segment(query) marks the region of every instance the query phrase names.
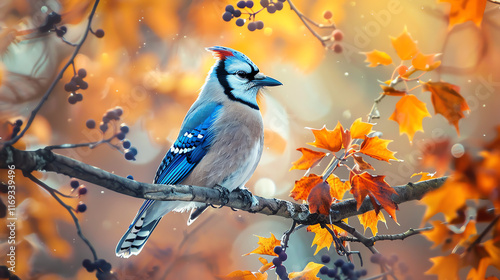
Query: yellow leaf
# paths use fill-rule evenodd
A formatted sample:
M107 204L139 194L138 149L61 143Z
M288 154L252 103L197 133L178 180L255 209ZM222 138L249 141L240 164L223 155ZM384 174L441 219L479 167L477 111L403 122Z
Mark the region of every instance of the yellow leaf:
M292 163L292 166L289 171L296 169L303 170L307 170L316 166L326 155L326 153L314 151L310 149L304 148L300 148L296 149L302 153L302 157L298 160Z
M315 236L311 245L312 248L315 245L317 245L314 255L316 255L321 249L326 248L329 250L333 242L333 238L329 231L325 228L323 228L318 224L314 224L316 225L311 225L307 227L307 231L315 233ZM335 234L341 233L345 232L343 230L331 224L326 226L333 230ZM342 220L346 223L347 223L347 219Z
M407 134L407 135L411 144L413 139L414 135L417 131L423 131L422 122L425 117L431 117L431 116L426 107L426 104L418 99L415 95L410 94L404 96L397 102L396 107L393 113L388 120L396 121L399 125L399 130L400 134Z
M347 191L351 188L349 181L343 182L335 174L331 174L328 178L327 181L330 186L330 195L338 200L342 200L345 193Z
M374 124L369 123L365 122L362 122L361 118L357 118L351 126L350 128L351 134L351 138L354 139L362 139L371 132L372 128Z
M334 130L328 130L325 125L321 130L315 129L311 129L315 137L315 141L311 143L306 144L319 148L325 149L330 151L335 152L339 151L342 147L342 134L343 128L339 121Z
M412 38L405 27L404 31L397 38L393 37L390 37L392 42L392 44L398 55L402 60L408 60L413 58L419 51L416 43Z
M463 23L468 21L472 21L478 26L480 26L485 10L487 0L476 0L472 1L454 0L438 0L441 2L446 2L450 3L449 22L449 30L455 25Z
M267 280L268 275L265 273L263 274L259 272L243 271L239 270L237 271L231 272L231 273L225 276L217 276L218 279L225 280Z
M432 248L442 245L441 251L445 251L453 249L457 244L461 244L465 242L471 235L476 234L476 223L473 219L463 228L462 232L455 233L445 224L440 221L432 221L433 229L422 233L426 238L434 243Z
M461 267L460 255L455 254L451 254L447 256L440 256L429 259L433 262L433 267L424 273L427 275L437 275L439 280L459 280L458 271Z
M277 256L277 255L274 251L274 247L278 246L282 245L281 244L280 240L277 240L275 236L271 233L271 237L267 238L259 236L257 236L259 239L258 244L259 246L255 249L249 253L242 255L245 256L252 254L260 254L264 255Z
M316 276L319 272L319 270L325 265L312 262L309 262L304 269L300 272L293 272L288 275L288 278L292 280L317 280L321 279Z
M375 67L379 65L388 65L392 63L392 59L387 53L380 51L376 50L372 50L374 51L364 53L362 53L366 55L366 59L365 62L371 63L367 66L369 67Z
M378 232L378 221L381 221L386 224L386 220L383 214L383 212L379 212L378 215L375 212L375 210L372 210L357 216L360 222L364 227L364 229L365 233L367 228L370 228L371 231L374 237Z
M412 60L412 65L413 65L415 69L423 71L431 71L437 68L441 63L441 61L433 61L436 56L436 54L425 55L421 53L418 53Z
M366 135L364 140L359 151L360 152L376 159L389 162L389 160L394 160L398 161L398 159L394 157L395 152L390 151L387 147L392 140L387 140L378 138L378 136L372 137L366 137Z

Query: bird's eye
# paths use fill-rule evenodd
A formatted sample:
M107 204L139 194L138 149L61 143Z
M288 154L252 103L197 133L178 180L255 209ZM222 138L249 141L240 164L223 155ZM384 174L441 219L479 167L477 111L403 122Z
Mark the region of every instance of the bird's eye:
M243 71L239 70L241 71L238 71L237 70L236 75L241 78L245 78L247 77L247 73Z

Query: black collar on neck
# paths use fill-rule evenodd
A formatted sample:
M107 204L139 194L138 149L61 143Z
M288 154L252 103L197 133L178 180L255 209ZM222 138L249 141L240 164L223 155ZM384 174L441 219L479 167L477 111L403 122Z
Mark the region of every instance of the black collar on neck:
M259 107L254 104L241 99L236 97L232 92L233 88L229 85L227 78L229 74L226 70L225 67L225 60L221 59L218 64L215 70L216 71L216 75L219 82L224 89L224 93L227 95L229 99L242 103L254 109L259 110Z

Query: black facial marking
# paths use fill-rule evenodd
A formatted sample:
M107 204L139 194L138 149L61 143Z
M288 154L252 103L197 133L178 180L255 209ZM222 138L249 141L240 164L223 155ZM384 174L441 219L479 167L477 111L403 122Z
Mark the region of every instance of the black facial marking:
M219 60L219 63L215 69L217 78L219 82L222 86L224 88L224 92L228 97L231 100L240 102L254 109L259 110L259 107L252 103L248 102L236 97L232 92L233 88L228 84L227 78L229 74L226 70L225 67L225 61L223 60ZM252 72L250 73L255 73L255 69L250 65L252 68ZM255 74L258 73L258 69L257 72L250 77L254 78Z

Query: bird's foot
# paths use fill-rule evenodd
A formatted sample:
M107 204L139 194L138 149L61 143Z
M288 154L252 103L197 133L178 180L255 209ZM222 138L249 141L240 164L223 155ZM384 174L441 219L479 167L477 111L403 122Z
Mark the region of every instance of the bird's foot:
M224 206L229 202L229 193L230 193L228 189L218 184L214 186L214 189L218 190L220 194L219 196L221 200L221 204L219 208L220 208Z
M239 187L235 189L234 188L233 192L238 192L238 199L239 199L243 200L244 204L250 204L253 206L254 206L258 205L258 201L248 189L244 187Z

